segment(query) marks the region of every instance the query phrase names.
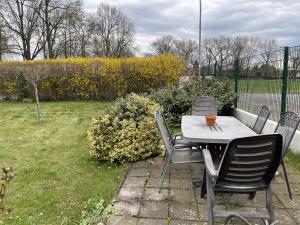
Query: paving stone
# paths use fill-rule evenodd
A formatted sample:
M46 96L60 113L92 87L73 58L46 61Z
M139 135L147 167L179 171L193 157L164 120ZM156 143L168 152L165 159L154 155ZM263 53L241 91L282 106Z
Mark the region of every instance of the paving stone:
M171 173L170 177L173 178L180 178L184 179L193 178L191 177L192 173L191 175L191 170L172 170Z
M146 187L146 188L150 187L151 188L156 188L160 187L162 180L162 178L151 178L151 177L147 180ZM165 188L169 187L169 179L167 178L165 178L163 186L163 188Z
M208 221L207 205L205 204L199 204L197 205L198 209L198 213L200 221ZM217 210L222 211L226 211L225 205L214 205L214 209Z
M130 188L124 187L119 191L117 198L117 200L122 201L137 201L141 199L143 194L143 188L136 188L128 187Z
M195 170L197 171L193 170L192 169L191 175L192 179L198 179L203 180L203 176L204 172L203 170Z
M285 182L285 180L280 176L275 176L275 179L272 180L272 185L280 184L284 184Z
M171 178L170 183L170 187L176 189L192 189L192 179L179 179Z
M193 190L191 189L181 190L183 189L173 189L173 187L170 191L170 200L172 200L178 202L185 203L183 202L192 203L196 203L195 195Z
M172 164L171 166L171 170L189 170L190 169L190 165L188 164Z
M143 200L148 201L165 201L169 199L169 193L168 195L169 190L163 188L159 194L159 188L146 188L144 193Z
M139 202L129 202L131 203L125 202L118 202L114 205L113 209L113 213L114 215L131 216L137 216L139 212L140 204Z
M145 218L139 218L137 225L166 225L168 224L168 220L166 219L161 219Z
M290 184L300 184L300 173L292 173L288 174L288 176Z
M197 203L204 204L205 204L207 203L206 194L204 198L201 198L201 188L194 188L194 190L196 198ZM215 205L222 205L224 204L224 200L223 195L222 193L215 193L215 202L214 200Z
M155 218L159 218L163 219L168 217L168 203L166 202L151 202L145 201L141 203L140 217Z
M123 187L137 187L141 188L144 187L147 180L147 177L127 177L124 182L123 185Z
M131 168L134 169L138 168L149 169L151 166L151 161L145 160L136 162L133 163Z
M199 171L197 170L202 170L202 172L205 168L205 164L203 163L192 163L194 164L190 164L190 169L192 170Z
M161 174L162 170L160 169L152 169L150 172L150 177L158 178L162 178ZM167 174L166 177L168 176Z
M292 199L290 199L288 195L278 194L276 195L280 202L282 202L282 203L285 208L292 209L299 209L300 212L300 196L295 195L294 194Z
M138 168L134 168L132 169L131 169L127 176L132 177L148 177L150 173L150 169L142 169Z
M171 219L192 220L197 220L198 218L197 211L197 207L195 204L191 203L185 203L171 202L170 205L170 209L169 216Z
M191 221L175 220L171 220L169 224L170 225L207 225L207 222Z
M289 215L291 215L298 224L300 224L300 215L299 210L292 210L288 209L287 211Z
M254 204L252 200L249 200L249 195L247 194L235 194L225 193L223 196L226 205L227 204L232 205L243 206L254 207Z
M289 214L287 210L281 209L277 209L275 212L275 220L279 221L278 222L277 224L282 225L298 225L293 216Z
M106 224L107 225L136 225L138 220L138 219L134 217L120 216L111 216L108 220Z

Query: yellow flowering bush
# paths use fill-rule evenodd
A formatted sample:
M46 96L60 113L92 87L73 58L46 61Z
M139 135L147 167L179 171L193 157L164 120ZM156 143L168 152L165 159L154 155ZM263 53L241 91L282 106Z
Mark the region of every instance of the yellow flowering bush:
M88 136L90 143L90 154L94 159L101 160L106 160L112 162L123 163L135 161L143 159L161 153L160 137L159 132L154 119L154 112L160 107L149 99L136 94L130 94L125 98L120 98L116 101L115 105L97 118L93 118L91 126L88 132Z
M157 89L171 85L175 85L179 82L179 78L186 72L186 64L181 60L171 55L161 55L161 56L145 58L122 58L118 59L96 58L75 58L44 60L40 60L21 62L12 62L0 63L0 96L12 97L15 93L18 93L16 84L16 78L20 70L22 71L22 66L30 64L37 64L47 66L46 75L40 74L46 78L40 81L39 87L40 99L55 100L84 99L113 99L133 92L138 93L148 92L151 89ZM25 97L32 97L33 93L30 93L30 95Z

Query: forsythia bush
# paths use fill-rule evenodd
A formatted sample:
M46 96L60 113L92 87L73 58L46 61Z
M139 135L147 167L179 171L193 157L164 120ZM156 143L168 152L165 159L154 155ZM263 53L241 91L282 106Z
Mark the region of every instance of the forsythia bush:
M113 99L133 92L138 93L147 92L151 89L158 89L163 87L177 84L181 75L185 74L186 68L185 62L171 55L161 55L161 56L145 58L125 58L117 59L95 58L73 58L49 60L40 60L21 62L8 62L0 64L0 96L8 98L16 98L19 92L17 82L17 78L20 74L24 65L43 65L45 68L39 83L39 90L40 98L46 100L60 100L83 99ZM27 97L32 97L33 93L28 93L32 96L24 96Z
M134 94L130 94L125 98L120 98L116 101L115 105L97 118L93 119L88 135L90 143L90 153L93 158L100 160L107 160L113 162L121 163L130 162L143 159L161 152L159 132L154 119L154 113L159 107L158 105L147 98Z

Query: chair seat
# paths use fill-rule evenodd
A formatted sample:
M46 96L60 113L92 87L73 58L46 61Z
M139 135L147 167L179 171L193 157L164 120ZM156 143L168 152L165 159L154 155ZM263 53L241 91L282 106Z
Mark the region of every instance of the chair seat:
M174 151L173 156L172 154L171 162L175 164L188 163L196 163L203 162L203 157L201 151L196 151L188 149L182 149L184 150L183 152L181 148L181 151Z

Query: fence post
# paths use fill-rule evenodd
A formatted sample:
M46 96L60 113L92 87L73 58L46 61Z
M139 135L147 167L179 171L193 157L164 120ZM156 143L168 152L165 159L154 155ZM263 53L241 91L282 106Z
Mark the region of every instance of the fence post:
M283 67L282 84L281 102L281 117L286 111L287 95L288 85L289 67L288 62L289 64L289 47L285 47L284 50L284 62Z
M234 104L234 107L237 108L238 98L238 90L239 80L240 72L239 59L237 58L234 63L234 90L236 97Z

